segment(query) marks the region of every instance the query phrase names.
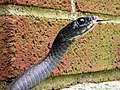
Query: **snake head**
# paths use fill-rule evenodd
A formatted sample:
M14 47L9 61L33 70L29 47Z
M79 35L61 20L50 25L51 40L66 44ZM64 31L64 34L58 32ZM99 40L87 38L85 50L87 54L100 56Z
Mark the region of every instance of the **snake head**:
M97 22L99 18L97 17L99 16L86 16L88 17L83 17L76 19L78 20L73 21L73 28L74 32L73 30L73 36L70 38L76 38L77 36L81 36L87 32L91 30L91 29Z
M54 42L54 46L60 46L58 45L62 44L67 41L74 41L76 37L80 36L84 36L82 35L84 34L89 31L90 31L90 30L94 25L95 24L97 23L98 19L98 17L96 16L89 16L85 17L82 17L75 20L70 23L61 30L60 31L57 36Z

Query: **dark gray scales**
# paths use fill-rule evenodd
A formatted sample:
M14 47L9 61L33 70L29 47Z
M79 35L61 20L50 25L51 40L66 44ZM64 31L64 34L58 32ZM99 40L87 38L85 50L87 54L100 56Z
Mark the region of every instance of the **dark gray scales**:
M55 40L54 41L50 51L49 52L46 57L41 60L43 61L41 61L28 70L26 71L20 76L12 82L6 90L28 90L35 86L39 83L41 82L50 75L53 69L60 63L61 57L63 57L63 56L65 52L68 48L74 41L76 37L76 36L80 36L82 35L91 29L92 26L97 22L98 18L97 16L89 16L85 17L82 17L77 19L70 23L59 32Z

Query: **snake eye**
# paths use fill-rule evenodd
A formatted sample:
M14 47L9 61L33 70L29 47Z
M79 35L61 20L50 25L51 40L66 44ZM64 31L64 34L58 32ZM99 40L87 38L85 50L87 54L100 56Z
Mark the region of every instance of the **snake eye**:
M85 23L85 19L81 18L82 19L78 19L78 23L81 25Z

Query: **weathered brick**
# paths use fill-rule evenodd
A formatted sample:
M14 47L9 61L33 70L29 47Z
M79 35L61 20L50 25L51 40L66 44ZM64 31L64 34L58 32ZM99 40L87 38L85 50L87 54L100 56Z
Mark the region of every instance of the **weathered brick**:
M65 26L69 21L65 20L45 19L32 19L27 17L9 16L3 17L5 16L1 16L0 19L1 20L0 25L0 37L0 50L1 54L0 59L1 57L0 66L0 79L3 80L7 80L10 78L12 78L23 71L23 70L28 68L32 65L36 63L45 56L48 52L50 48L55 37L61 28ZM119 46L120 42L119 38L120 32L120 25L118 24L98 24L94 29L94 30L89 33L75 42L69 49L66 53L64 57L61 62L53 72L51 76L65 75L70 74L75 74L85 72L91 72L109 69L120 68L119 65L120 65L119 61L120 59L119 55L120 51ZM1 48L4 47L3 49Z
M120 35L120 25L118 24L113 24L107 23L109 24L99 24L89 33L83 37L77 40L69 49L61 63L57 66L59 67L57 68L53 71L53 75L59 75L74 74L86 72L93 72L97 71L106 70L117 68L120 68L120 62L119 64L120 58L119 56L120 52L120 47L119 49L120 43L119 37Z
M120 0L76 0L76 6L78 11L87 12L98 13L107 14L116 15L120 15Z
M1 4L14 4L21 5L32 6L36 6L49 8L60 9L67 10L71 10L71 0L1 0L0 3Z
M61 21L63 20L58 21L56 20L38 19L33 19L22 17L10 16L12 17L6 16L7 17L2 16L1 18L0 16L0 49L1 47L0 52L1 52L0 57L1 58L0 63L0 79L3 80L14 77L17 74L21 72L25 69L29 68L29 66L34 64L37 62L47 54L56 35L59 30L69 22L66 20Z
M11 64L12 66L11 61L12 56L14 56L14 52L11 51L12 47L14 47L14 42L13 40L12 42L13 38L12 36L11 38L12 32L8 31L11 29L8 30L10 24L11 24L13 23L8 20L7 22L6 19L8 18L4 17L0 17L0 59L1 57L0 62L0 79L3 78L1 79L6 79L6 76L9 75L8 77L11 77L12 76L14 71L13 72L9 72L12 71Z

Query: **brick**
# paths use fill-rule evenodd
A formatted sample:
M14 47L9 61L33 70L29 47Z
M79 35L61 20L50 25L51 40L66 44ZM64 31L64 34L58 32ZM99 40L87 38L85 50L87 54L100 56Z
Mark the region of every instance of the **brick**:
M98 13L107 14L116 15L120 15L120 1L118 0L76 0L76 3L77 11L87 12Z
M0 19L0 59L1 57L0 64L0 79L3 80L8 80L15 77L16 76L20 73L21 73L26 69L27 69L31 66L36 63L44 57L48 52L50 48L55 37L61 28L68 24L71 21L65 20L45 19L38 19L19 16L1 16ZM76 74L86 72L92 72L111 69L120 68L120 62L119 64L120 56L119 58L120 48L119 50L120 39L119 41L120 29L119 31L120 25L118 24L113 24L107 23L109 24L99 24L94 28L95 29L83 37L77 40L69 49L66 53L60 64L53 71L51 75L52 77L55 76L71 74Z
M1 58L0 63L0 79L3 80L9 80L9 79L14 77L18 75L17 74L28 68L32 65L36 63L44 57L48 52L55 37L58 31L69 22L66 20L61 21L63 20L58 21L56 20L38 19L33 19L22 17L12 16L14 17L5 16L7 17L1 16L0 19L0 53L1 51L0 58Z
M70 12L71 8L71 0L1 0L0 3L3 4L15 4L19 5L32 6L36 6L48 8L61 9L65 10L69 10Z
M120 34L120 25L118 24L109 23L107 24L97 24L95 28L89 33L83 37L79 39L70 47L68 51L65 55L62 61L58 66L58 68L57 68L53 71L53 75L61 75L72 74L76 74L86 72L94 72L104 70L108 70L118 68L120 68L120 62L119 64L120 56L120 47L119 49L120 42L119 38Z

